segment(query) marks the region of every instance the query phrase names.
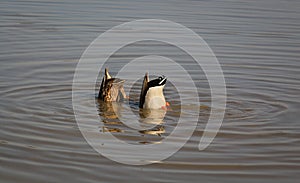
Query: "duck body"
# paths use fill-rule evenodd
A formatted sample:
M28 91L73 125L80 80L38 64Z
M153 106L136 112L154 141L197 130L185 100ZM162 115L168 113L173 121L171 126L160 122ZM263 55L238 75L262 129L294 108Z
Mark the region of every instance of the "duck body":
M144 109L158 109L165 105L166 103L165 98L163 94L163 90L164 86L155 86L157 87L153 87L149 88L145 97L145 102L143 106Z
M108 72L108 71L107 67L105 70L105 74L102 80L98 96L99 99L105 102L115 102L124 100L126 97L126 95L123 86L125 80L124 80L117 78L112 78Z
M154 79L150 81L149 80L148 74L146 72L143 82L143 84L140 96L140 100L139 107L145 109L160 109L166 106L166 101L163 92L164 87L167 80L167 78L163 76L156 79Z

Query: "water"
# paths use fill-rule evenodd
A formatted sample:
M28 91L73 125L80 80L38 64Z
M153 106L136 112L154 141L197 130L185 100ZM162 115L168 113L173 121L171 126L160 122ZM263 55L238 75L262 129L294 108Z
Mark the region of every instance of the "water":
M272 0L243 2L218 0L214 1L150 1L139 2L135 1L87 1L71 1L44 2L35 0L26 2L22 1L0 1L0 59L1 63L0 88L0 117L1 121L0 136L0 182L117 182L123 181L130 182L259 182L295 182L299 179L300 159L299 95L300 43L300 3L296 1L282 1ZM73 74L80 57L88 45L101 33L123 22L144 18L166 19L180 23L192 29L205 39L216 55L224 71L227 86L228 98L226 114L222 127L211 145L204 151L199 152L197 146L203 131L203 122L199 124L192 137L184 147L171 157L159 163L145 166L128 166L111 161L95 152L86 142L78 129L74 116L71 99ZM146 134L132 130L128 132L117 132L113 134L133 143L152 143L160 140L170 132L176 124L171 123L178 115L180 103L171 100L175 94L170 84L166 89L166 98L173 103L173 111L165 116L165 131L158 127L162 131L161 136ZM200 98L203 104L200 117L204 122L209 112L209 90L204 78L198 79L201 89ZM117 65L124 59L130 59L139 54L131 48L138 48L142 45L134 45L130 48L122 50L111 59ZM150 52L159 50L161 46L150 43ZM127 129L119 124L106 124L112 128ZM167 56L175 56L184 61L184 55L171 53ZM134 99L138 86L130 91Z

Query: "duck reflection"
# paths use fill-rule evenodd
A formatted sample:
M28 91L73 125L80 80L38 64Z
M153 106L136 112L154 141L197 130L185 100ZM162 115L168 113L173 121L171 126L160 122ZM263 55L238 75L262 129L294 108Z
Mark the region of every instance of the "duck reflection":
M161 134L165 133L165 129L163 125L161 125L165 122L163 120L166 114L166 110L160 109L140 109L140 113L139 111L140 117L140 122L143 124L148 125L150 124L155 125L154 127L147 130L140 130L139 132L143 134L156 135L161 136Z
M130 108L123 106L127 104L116 102L105 102L101 100L98 100L99 108L99 114L101 117L104 124L103 129L102 127L102 132L121 133L123 133L127 127L120 121L119 117L123 116L127 114L126 110L131 110L139 117L138 121L141 123L139 124L144 130L136 130L141 134L161 136L161 134L165 133L165 129L163 125L164 121L163 120L166 114L166 110L160 109L144 109Z
M99 108L99 114L102 119L102 121L104 124L104 126L102 128L102 132L107 132L116 133L114 132L120 133L124 131L120 128L118 127L122 125L122 123L118 118L119 115L121 115L122 107L123 106L119 103L115 102L105 102L101 100L98 100Z

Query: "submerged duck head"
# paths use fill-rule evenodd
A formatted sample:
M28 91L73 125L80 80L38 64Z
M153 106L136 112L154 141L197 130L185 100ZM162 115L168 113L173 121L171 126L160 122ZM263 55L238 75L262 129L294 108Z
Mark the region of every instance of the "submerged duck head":
M140 108L149 109L158 109L162 108L166 106L166 103L165 98L163 93L163 89L167 80L168 79L164 76L161 76L157 78L150 81L149 80L148 73L146 73L144 77L143 84L140 96L140 101L139 106Z
M117 78L112 78L110 74L109 73L107 68L105 68L105 74L102 80L98 97L100 99L103 101L107 102L111 102L120 101L126 98L126 95L123 86L125 80L124 80Z

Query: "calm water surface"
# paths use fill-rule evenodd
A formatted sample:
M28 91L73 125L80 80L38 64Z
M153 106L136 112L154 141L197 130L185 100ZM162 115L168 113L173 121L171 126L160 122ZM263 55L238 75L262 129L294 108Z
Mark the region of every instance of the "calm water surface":
M300 96L300 2L291 0L281 1L277 0L233 1L218 0L214 1L101 1L61 1L47 2L34 0L32 1L0 1L0 8L0 123L0 182L118 182L122 181L131 182L298 182L300 170L300 126L299 122ZM210 108L210 98L209 87L203 74L189 62L189 58L175 48L158 43L136 43L121 50L109 59L112 74L116 74L117 69L124 60L128 60L151 53L159 53L177 60L196 73L195 77L202 105L190 110L201 110L200 121L192 137L182 149L171 157L159 163L145 166L129 166L117 163L107 159L96 152L86 143L77 126L72 107L72 84L74 71L81 55L89 44L101 33L123 22L146 18L153 18L171 20L189 27L205 39L216 55L223 69L227 85L228 98L226 114L222 127L211 145L205 150L200 152L197 148ZM154 133L131 130L114 118L107 107L95 100L104 123L103 131L111 131L120 139L139 144L156 142L168 135L176 125L176 121L181 107L175 88L169 83L166 87L165 94L174 109L165 115L164 124L153 129ZM139 87L138 83L128 92L131 97L131 107L135 110ZM187 92L183 97L190 97Z

